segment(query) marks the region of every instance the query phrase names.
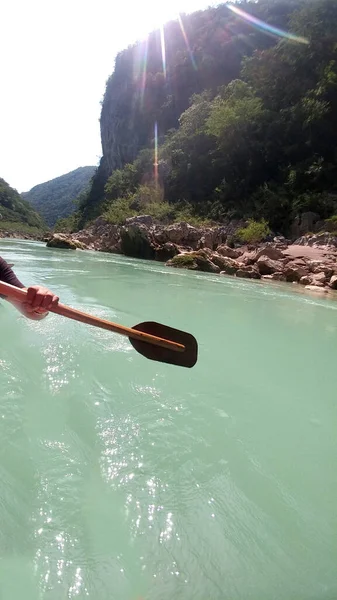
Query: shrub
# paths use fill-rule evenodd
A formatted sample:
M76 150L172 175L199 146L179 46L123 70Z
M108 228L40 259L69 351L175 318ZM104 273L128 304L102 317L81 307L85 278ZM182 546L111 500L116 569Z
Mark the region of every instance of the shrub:
M103 216L107 221L121 226L127 218L143 214L150 215L156 220L163 223L169 223L185 221L192 225L198 227L210 225L211 221L195 215L192 206L186 202L181 202L174 204L170 204L163 199L163 190L159 187L157 188L153 185L140 185L134 194L110 202L106 202Z
M268 224L265 220L259 221L255 221L252 219L250 219L247 226L237 231L236 236L240 242L251 244L249 243L257 243L263 241L271 232Z
M59 219L56 223L54 227L54 232L72 233L79 230L79 226L80 214L77 212L67 217Z
M131 217L136 216L137 212L131 208L131 198L120 198L115 201L109 205L108 209L102 215L105 220L111 223L118 225L122 225L126 219Z

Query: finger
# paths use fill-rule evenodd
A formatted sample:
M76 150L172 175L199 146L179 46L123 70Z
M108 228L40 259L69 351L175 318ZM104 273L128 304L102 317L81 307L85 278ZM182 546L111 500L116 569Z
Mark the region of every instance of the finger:
M53 295L51 306L53 308L54 308L58 305L59 301L59 297L55 295Z
M31 305L33 302L35 298L36 294L36 289L32 287L29 287L27 291L27 304Z
M35 308L37 308L41 306L45 297L45 294L41 293L40 289L39 291L38 289L35 294L35 296L32 302L32 306Z
M40 305L41 308L48 309L52 304L53 299L53 295L51 293L44 295L44 296Z

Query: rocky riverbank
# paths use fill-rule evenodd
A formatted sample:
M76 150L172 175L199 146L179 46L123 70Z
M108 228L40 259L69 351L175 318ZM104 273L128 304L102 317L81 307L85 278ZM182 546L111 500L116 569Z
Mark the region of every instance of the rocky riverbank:
M261 279L268 281L282 281L302 284L308 290L322 292L337 288L337 237L328 232L304 236L293 242L281 237L272 237L263 243L250 246L233 246L233 234L245 223L231 222L218 227L200 228L194 227L184 222L166 226L153 222L151 217L145 215L128 219L123 226L110 224L99 218L88 228L75 234L55 234L46 242L49 247L76 248L123 254L127 256L165 262L169 266L244 278Z
M6 239L10 238L15 239L28 240L43 241L43 240L45 236L28 233L24 233L19 231L9 231L0 229L0 239Z

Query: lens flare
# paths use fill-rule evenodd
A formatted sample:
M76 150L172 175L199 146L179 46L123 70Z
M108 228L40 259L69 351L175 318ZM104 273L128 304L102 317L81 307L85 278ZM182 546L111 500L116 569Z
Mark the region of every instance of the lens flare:
M163 73L166 80L166 53L165 42L164 25L161 25L160 28L160 35L161 47L162 59Z
M187 49L194 69L197 70L197 66L193 55L186 32L183 24L182 19L180 14L178 14L178 20L181 30L186 46Z
M155 185L157 189L158 183L158 126L157 122L155 122L154 131L154 175Z
M145 90L146 86L147 68L148 48L148 37L145 42L142 70L141 84L140 95L140 101L141 107L143 107Z
M309 44L309 39L302 37L272 26L257 18L237 7L232 5L227 5L229 9L240 17L251 23L251 24L259 29L278 37L289 39L289 40L304 44Z

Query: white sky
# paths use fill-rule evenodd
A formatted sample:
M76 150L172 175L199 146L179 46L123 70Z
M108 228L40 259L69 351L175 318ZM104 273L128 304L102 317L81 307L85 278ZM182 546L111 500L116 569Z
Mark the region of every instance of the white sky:
M211 4L208 0L128 0L1 0L0 71L1 82L0 103L0 176L20 192L29 190L33 186L68 172L80 166L97 164L101 155L99 123L100 103L104 93L106 80L113 70L115 53L144 36L161 23L176 17L178 12L191 12Z

